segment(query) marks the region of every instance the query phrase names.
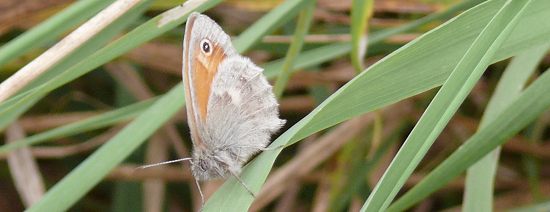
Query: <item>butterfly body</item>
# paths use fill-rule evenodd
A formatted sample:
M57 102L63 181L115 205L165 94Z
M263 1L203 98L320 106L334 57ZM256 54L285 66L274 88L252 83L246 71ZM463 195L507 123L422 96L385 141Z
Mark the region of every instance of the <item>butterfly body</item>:
M187 105L187 116L193 142L193 151L191 165L192 172L197 180L206 180L218 178L225 178L231 175L238 177L242 167L253 155L262 150L269 144L271 135L277 131L286 121L279 119L278 105L268 82L262 74L263 70L252 63L249 59L239 55L233 47L229 38L215 22L206 16L194 12L188 19L184 40L183 77L186 87L185 94Z

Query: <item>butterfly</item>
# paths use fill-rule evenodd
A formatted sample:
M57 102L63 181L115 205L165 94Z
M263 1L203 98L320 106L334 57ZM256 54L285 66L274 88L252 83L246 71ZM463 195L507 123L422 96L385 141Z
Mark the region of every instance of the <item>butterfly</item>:
M187 103L187 116L193 147L192 157L165 162L158 164L162 164L186 160L191 160L191 170L200 192L199 181L203 181L234 176L250 194L255 195L242 180L239 175L243 166L252 156L261 151L266 150L266 146L270 143L270 137L284 125L286 121L279 118L278 104L274 95L270 84L262 73L263 69L257 66L248 58L239 55L232 45L230 38L215 21L204 15L195 12L188 17L184 35L183 50L183 62L182 75L185 87L185 99Z

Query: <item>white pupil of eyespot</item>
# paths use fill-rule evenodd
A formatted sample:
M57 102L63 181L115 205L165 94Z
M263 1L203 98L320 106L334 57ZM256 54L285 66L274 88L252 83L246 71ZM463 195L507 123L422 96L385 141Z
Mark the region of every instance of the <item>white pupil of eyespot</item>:
M201 47L202 45L202 49L205 53L209 53L210 51L210 45L207 41L203 41Z

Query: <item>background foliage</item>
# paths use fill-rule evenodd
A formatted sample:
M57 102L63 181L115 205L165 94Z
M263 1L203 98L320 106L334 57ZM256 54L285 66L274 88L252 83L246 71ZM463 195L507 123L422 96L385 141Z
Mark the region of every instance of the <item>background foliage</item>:
M548 50L550 46L550 2L545 0L470 0L466 1L400 0L286 0L249 1L245 0L194 0L182 5L176 0L123 0L135 4L70 52L55 51L61 61L43 68L47 71L0 103L0 128L2 132L0 163L0 211L110 210L115 211L189 211L201 208L200 198L187 164L166 166L136 171L135 166L189 156L191 148L184 112L183 87L181 83L181 46L184 22L191 11L202 11L217 21L233 39L236 49L264 68L279 98L281 114L288 124L273 139L273 146L286 146L259 154L244 169L242 177L258 195L254 199L233 178L208 182L202 185L208 199L203 211L377 211L381 210L398 211L414 208L418 211L449 210L480 211L512 209L520 211L549 210L550 172L549 136L550 79ZM15 1L0 1L0 78L3 84L13 75L115 0L87 0Z

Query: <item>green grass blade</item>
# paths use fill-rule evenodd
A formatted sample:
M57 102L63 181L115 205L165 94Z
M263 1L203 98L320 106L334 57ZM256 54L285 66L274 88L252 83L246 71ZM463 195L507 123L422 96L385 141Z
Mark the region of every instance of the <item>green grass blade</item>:
M495 0L484 3L467 11L443 25L427 33L370 67L341 88L307 116L288 130L273 142L271 146L289 145L297 142L307 136L318 131L334 125L352 117L374 110L435 87L442 84L476 37L502 5L502 1ZM547 41L547 37L550 36L550 23L545 21L550 15L547 11L550 7L550 2L543 0L536 0L525 14L514 32L507 40L492 61L496 61L509 57L534 46ZM246 211L253 199L234 178L230 178L224 184L210 199L205 206L205 211ZM281 150L264 151L246 166L240 176L253 191L258 191L265 180L274 162Z
M519 96L525 84L536 68L538 64L542 59L550 47L550 45L542 45L517 56L512 60L503 74L486 108L480 123L480 129L484 128L488 123L498 117L499 113L517 97ZM499 147L468 169L466 179L463 208L464 211L492 211L493 201L493 189L494 179L498 162L500 147Z
M368 22L372 16L373 10L373 0L353 0L351 11L351 17L352 21L351 28L352 43L351 58L351 62L355 69L357 73L358 73L364 69L363 59L366 54L367 42L366 44L368 26Z
M486 69L490 64L492 58L495 53L514 28L530 1L523 2L515 1L507 1L487 25L473 43L456 66L449 77L440 89L426 110L409 135L386 171L363 206L361 211L383 211L387 208L428 150L452 117Z
M255 44L263 37L259 37L256 35L264 35L268 34L272 32L280 26L295 16L305 4L309 0L287 0L282 3L248 28L254 30L247 30L239 35L239 37L234 40L233 44L238 52L244 52L251 48Z
M468 0L455 5L447 10L429 15L402 26L381 31L370 34L367 42L369 46L379 43L393 35L406 32L436 20L444 19L449 17L460 11L470 8L485 0ZM351 51L352 47L350 43L339 43L328 45L311 50L305 51L298 55L295 61L293 70L301 69L322 63L347 54ZM264 74L268 77L272 77L276 76L284 64L284 59L280 59L269 63L264 66Z
M73 135L87 131L98 129L128 120L136 116L153 104L153 100L149 100L140 102L98 115L69 124L43 132L28 137L22 140L14 141L0 147L0 155L14 150L23 147L37 144L45 141L59 138Z
M115 1L113 0L82 0L77 2L35 27L27 31L13 40L3 45L0 49L0 66L2 66L11 60L23 54L32 49L51 41L64 32L75 26L77 24L89 18L108 5Z
M548 94L550 91L550 70L547 70L517 98L506 108L500 113L498 117L489 123L482 129L478 131L444 161L415 186L394 203L389 209L392 211L402 211L416 203L443 186L456 177L481 158L513 136L547 110L550 106L550 97Z
M310 28L311 23L313 19L313 14L315 7L316 0L311 0L300 13L298 19L295 29L295 32L292 38L292 41L287 52L284 63L273 89L275 96L279 99L282 95L289 78L290 78L291 70L293 69L295 60L297 56L301 50L303 45L305 36Z
M167 121L184 105L183 90L183 86L180 84L166 94L145 111L119 133L100 148L66 176L60 182L50 189L42 199L31 207L28 211L65 211L77 201L88 191L95 185L127 156L131 153L159 128L161 125Z

